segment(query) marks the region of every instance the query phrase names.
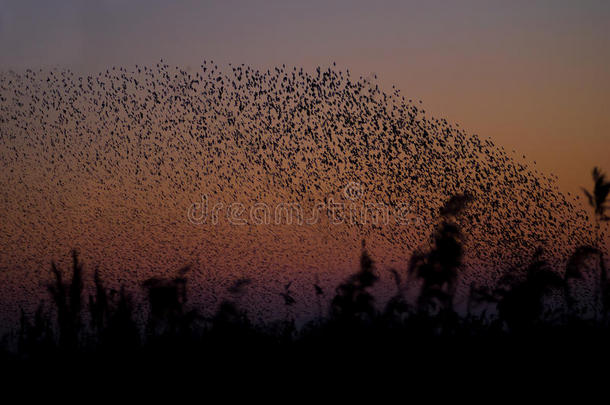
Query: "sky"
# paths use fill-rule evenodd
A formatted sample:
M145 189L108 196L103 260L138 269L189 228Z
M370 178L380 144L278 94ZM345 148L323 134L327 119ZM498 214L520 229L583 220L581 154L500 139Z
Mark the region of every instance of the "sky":
M610 171L610 23L610 3L603 1L318 1L208 1L200 2L128 1L14 1L0 0L0 70L64 66L82 73L94 73L115 65L153 64L163 58L167 63L197 68L203 59L225 63L244 63L261 68L284 64L309 68L336 62L338 66L364 76L377 75L380 83L388 88L395 85L411 98L421 100L429 112L459 124L468 131L492 139L509 150L524 154L544 172L557 174L562 190L577 193L590 182L590 170L595 164Z
M226 63L244 63L261 68L284 64L311 68L336 62L338 66L364 76L377 74L380 83L389 88L395 84L408 97L422 100L428 111L460 125L469 132L491 138L508 150L515 150L537 164L540 170L558 175L562 190L579 194L581 185L589 184L590 170L595 164L610 171L610 23L610 3L606 1L374 1L219 1L183 2L102 0L98 1L14 1L0 0L0 70L48 67L67 67L79 72L94 73L113 65L154 64L162 58L170 64L198 67L203 59Z
M64 0L14 1L0 0L0 71L46 68L68 68L81 74L94 74L114 66L152 65L162 59L168 64L196 70L205 58L223 64L244 64L264 69L283 64L314 70L318 66L337 64L337 69L348 69L356 76L377 76L380 84L388 90L395 84L407 98L423 101L423 106L432 116L445 118L468 132L491 138L496 144L536 165L545 174L556 174L562 191L581 194L580 186L591 186L590 173L594 165L610 171L610 1L436 1L336 1L326 0L290 1L174 1Z

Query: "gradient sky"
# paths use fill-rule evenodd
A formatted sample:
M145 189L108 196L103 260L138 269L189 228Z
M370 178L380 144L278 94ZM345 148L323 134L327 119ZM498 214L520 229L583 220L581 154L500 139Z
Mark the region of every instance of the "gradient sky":
M589 185L590 169L594 164L610 171L610 1L319 1L233 1L181 2L104 0L100 1L12 1L0 0L0 70L57 66L68 67L80 72L95 72L114 65L152 64L162 58L170 64L197 67L202 59L212 59L221 63L244 63L262 68L283 63L311 68L336 61L339 68L347 68L359 75L377 74L384 87L397 86L410 98L423 100L427 111L457 123L470 132L492 137L498 144L527 155L544 172L557 174L563 191L579 192L579 185Z
M492 1L346 1L319 0L211 1L37 0L0 0L0 71L46 68L69 68L81 74L95 74L112 66L154 65L162 58L166 63L196 70L204 59L224 64L245 64L262 69L284 64L314 71L316 66L337 65L337 70L349 69L353 76L376 76L386 92L395 84L407 98L422 100L426 111L494 142L537 166L545 174L555 173L562 191L581 194L580 186L591 187L590 171L596 164L610 173L610 1ZM202 272L192 276L203 285L215 285L223 265L240 271L247 265L254 269L273 268L263 255L251 252L253 246L239 242L251 236L226 232L226 238L196 232L185 220L175 227L173 212L164 212L149 223L126 216L127 206L112 206L111 215L90 215L99 200L75 209L55 210L53 204L34 202L49 216L12 218L19 232L2 236L6 246L40 247L46 254L34 255L40 260L69 257L64 247L76 242L94 240L97 244L83 247L85 263L105 263L109 269L138 269L136 251L153 264L164 263L169 268L178 268L180 260L199 255L200 250L215 260L191 263ZM333 246L323 233L292 233L280 244L256 244L278 248L267 255L282 265L280 274L261 272L260 277L275 278L280 289L290 275L309 268L351 269L358 265L328 258L336 257L336 246L345 246L342 257L358 258L360 235L349 234ZM24 291L46 291L39 288L48 273L43 272L24 288L9 272L0 272L0 308ZM392 247L379 243L370 250L381 266L393 266L406 258L401 246ZM0 249L0 268L17 264L21 249ZM11 201L27 213L29 199L21 200L11 193ZM180 235L181 250L165 248L172 245L168 235ZM30 224L37 230L51 224L56 232L27 232ZM272 228L265 228L267 240L278 239ZM43 267L28 264L25 277ZM342 273L335 273L327 285L336 285ZM154 244L132 237L145 233ZM135 273L134 280L144 280L149 273ZM123 272L114 272L115 279L123 282ZM304 251L289 250L285 246L303 247ZM81 230L65 224L81 223ZM109 202L121 198L110 193ZM308 234L313 242L301 243ZM262 292L269 283L259 283ZM164 199L154 196L161 207ZM322 246L315 252L305 249Z

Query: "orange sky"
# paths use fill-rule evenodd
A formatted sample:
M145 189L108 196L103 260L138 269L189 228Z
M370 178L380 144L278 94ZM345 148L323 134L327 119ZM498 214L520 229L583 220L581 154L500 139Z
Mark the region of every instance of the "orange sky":
M591 168L595 165L610 170L610 26L610 3L602 1L376 1L318 1L298 2L284 1L244 2L232 1L180 2L133 1L128 5L116 0L90 2L72 1L2 1L0 7L0 69L56 66L67 67L83 72L95 72L113 65L130 65L155 62L163 58L171 64L197 67L203 59L265 67L284 63L308 68L336 61L339 67L365 76L376 74L385 87L396 85L409 97L422 100L429 111L484 137L492 137L497 143L537 161L539 170L559 175L559 183L564 190L579 193L580 185L589 185Z

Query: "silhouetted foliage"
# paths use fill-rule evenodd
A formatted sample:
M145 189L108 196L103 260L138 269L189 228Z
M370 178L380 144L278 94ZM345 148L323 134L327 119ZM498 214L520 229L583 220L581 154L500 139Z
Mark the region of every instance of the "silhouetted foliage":
M197 317L196 311L187 311L185 307L187 300L187 293L186 289L187 283L186 275L190 269L184 266L179 272L178 276L172 279L152 278L147 280L143 283L143 287L147 290L150 310L150 315L147 327L147 334L150 339L158 338L159 337L173 339L188 336L193 323Z
M369 289L378 281L378 277L375 273L373 263L365 249L365 243L363 240L362 245L363 249L360 261L360 271L353 275L336 289L336 295L333 299L331 305L331 318L343 322L370 322L375 318L376 312L374 305L374 297L370 294Z
M30 321L22 309L20 320L20 327L18 337L18 351L25 356L43 356L49 353L52 349L54 345L51 321L44 311L44 306L41 302L35 313L33 322Z
M582 187L582 189L587 198L590 205L594 209L594 214L596 230L596 242L599 246L602 237L601 232L601 223L604 222L610 221L610 217L605 213L608 208L607 203L608 196L610 193L610 181L606 181L606 177L597 166L592 170L592 176L594 184L592 193Z
M384 317L387 322L392 324L399 323L405 320L405 316L410 312L410 306L404 294L402 283L402 279L398 271L394 269L390 269L396 288L396 293L388 301L384 310Z
M414 254L410 266L409 271L424 282L418 300L418 307L420 312L434 312L444 310L453 311L453 301L458 275L458 270L461 264L463 252L462 245L462 235L455 220L472 198L466 194L453 196L441 210L442 221L436 232L434 246L428 254Z
M589 203L594 210L596 233L596 241L597 247L583 246L572 256L569 266L570 276L575 272L576 266L581 264L582 260L586 257L597 256L599 260L599 274L596 294L600 301L605 318L610 308L610 289L608 285L607 275L605 267L605 261L603 252L600 247L602 238L601 227L601 223L610 221L610 217L605 213L608 208L607 201L610 191L610 181L606 181L606 176L597 166L592 171L592 176L594 184L592 193L584 188L583 189ZM573 305L573 299L569 304Z
M55 278L54 283L50 284L48 288L55 306L57 314L57 321L59 329L59 347L65 350L72 351L78 349L82 321L81 317L83 284L82 275L82 266L78 261L78 254L75 249L72 253L72 276L70 284L64 283L62 273L53 262L52 265L52 272Z
M593 193L583 188L584 193L588 199L589 203L593 208L597 219L601 221L609 221L610 217L606 213L607 208L608 210L607 201L608 196L610 193L610 181L606 181L605 175L599 168L595 167L592 172L592 176L594 183Z
M563 288L565 282L558 274L551 270L542 258L542 249L535 252L532 262L527 268L524 275L515 270L501 281L501 285L507 286L496 291L499 296L498 309L500 318L505 321L511 331L519 333L532 330L537 324L543 321L544 311L543 298L554 288Z
M238 279L226 289L227 298L223 299L210 317L204 318L194 309L189 308L187 291L189 267L183 267L174 278L150 278L142 284L148 303L148 319L143 326L135 318L146 319L140 314L134 315L133 298L122 285L116 290L106 286L98 269L93 274L94 291L89 297L89 323L84 322L83 305L84 275L76 250L72 254L72 272L70 281L65 281L64 273L53 263L51 268L54 281L48 286L57 322L53 323L51 315L41 302L31 320L22 310L16 350L22 358L47 358L55 352L65 354L99 353L111 360L143 352L152 359L169 354L187 356L192 353L215 357L232 353L241 355L266 348L301 350L347 350L356 358L363 358L374 348L372 342L396 352L411 345L421 347L441 339L493 339L521 336L533 337L552 330L572 338L575 333L593 333L606 325L597 320L585 321L575 307L576 295L571 285L585 278L594 263L595 296L606 315L610 304L608 282L602 250L592 246L581 246L568 260L565 275L561 276L549 266L541 249L536 250L529 265L507 271L494 286L469 286L465 315L453 309L464 249L459 221L472 197L465 194L452 197L440 211L440 222L433 236L433 243L429 251L413 253L404 272L394 269L389 270L396 290L379 312L371 290L380 279L363 240L359 270L339 285L330 301L328 316L323 317L322 302L325 294L317 275L311 293L317 303L318 317L298 328L291 309L297 302L291 289L292 282L285 283L280 293L286 313L284 319L267 323L253 322L239 304L252 280L245 278ZM411 284L420 286L416 295L410 298L407 292Z
M575 251L569 259L566 267L565 280L565 286L566 304L568 308L569 316L577 316L582 315L575 313L575 306L577 299L573 290L573 286L574 282L585 279L586 262L592 259L597 261L600 270L599 274L592 275L596 283L594 292L597 303L606 301L602 295L606 288L605 283L606 277L602 252L597 248L590 246L581 246Z

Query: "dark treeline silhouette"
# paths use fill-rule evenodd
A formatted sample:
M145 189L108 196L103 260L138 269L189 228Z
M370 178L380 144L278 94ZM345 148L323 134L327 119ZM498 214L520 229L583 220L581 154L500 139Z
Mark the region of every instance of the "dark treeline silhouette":
M380 280L373 260L369 255L363 240L360 269L337 287L332 297L316 282L312 287L312 294L316 299L318 316L300 328L296 327L291 308L296 302L288 282L281 293L287 311L284 319L266 323L254 323L238 302L251 280L239 278L227 291L229 298L222 302L212 316L204 316L189 304L187 290L189 267L179 270L173 279L151 278L142 284L148 304L148 319L138 321L142 314L136 312L131 294L122 286L118 291L107 287L96 269L93 293L86 298L82 266L77 253L73 252L70 277L53 263L48 288L52 309L43 301L31 317L22 311L16 350L5 350L3 356L19 362L82 358L114 359L135 356L144 360L232 356L267 353L334 353L338 350L355 357L376 353L415 352L419 356L428 356L423 348L434 347L434 353L463 344L470 348L475 341L479 348L509 342L544 342L548 349L550 341L560 346L573 341L602 342L609 334L610 287L602 249L598 246L580 246L568 260L565 272L554 269L544 260L542 248L536 251L527 264L520 268L508 269L494 286L469 286L466 311L458 311L454 306L464 251L463 236L458 223L474 196L463 194L452 197L440 211L440 218L430 249L413 253L407 270L392 270L397 292L380 308L370 289ZM605 199L593 197L600 221L606 219L603 206ZM406 291L409 285L418 285L417 297L408 297ZM587 280L592 280L586 294L581 291Z

